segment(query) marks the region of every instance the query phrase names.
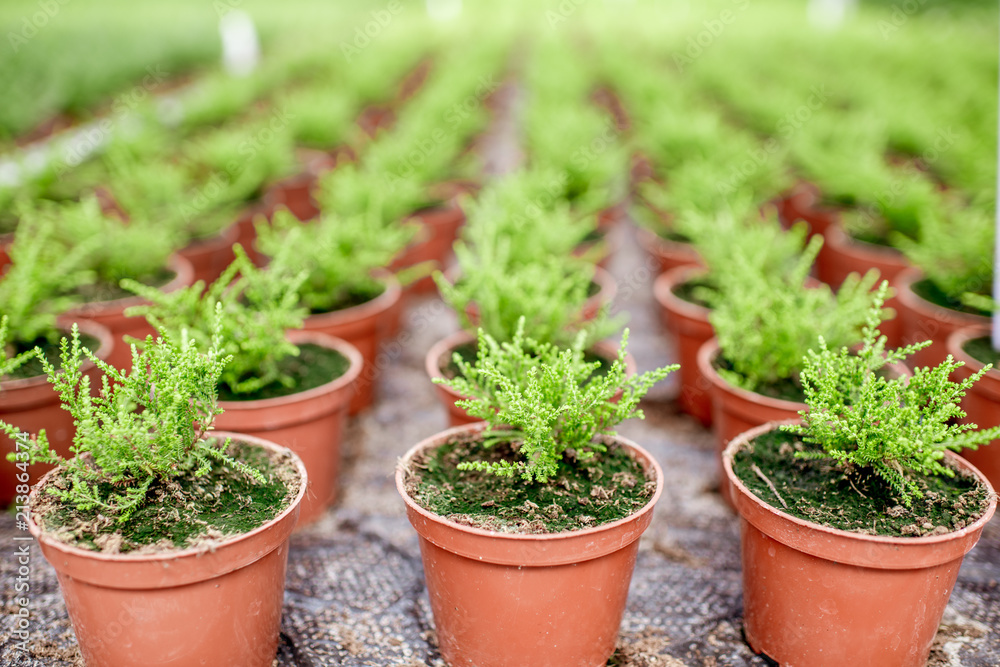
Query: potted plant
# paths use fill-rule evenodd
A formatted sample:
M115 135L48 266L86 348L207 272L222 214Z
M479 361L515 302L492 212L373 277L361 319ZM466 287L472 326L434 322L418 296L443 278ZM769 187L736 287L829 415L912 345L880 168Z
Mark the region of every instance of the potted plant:
M133 312L145 315L158 331L169 332L176 340L186 336L206 344L218 335L218 346L233 359L220 373L218 390L223 413L215 420L218 428L266 438L296 452L309 472L310 486L303 500L300 522L314 521L336 499L340 462L340 445L349 405L362 364L360 353L346 341L316 332L301 331L304 311L300 306L299 288L306 277L305 271L293 274L283 269L289 265L279 258L268 270L255 267L240 246L235 246L236 259L217 281L206 289L201 283L166 294L129 280L123 284L150 301L149 305L136 307ZM221 327L215 327L217 310L222 312Z
M373 405L377 379L381 368L376 362L380 345L399 327L401 284L386 268L413 235L412 227L383 222L377 199L367 210L341 215L326 211L316 220L304 225L287 212L277 212L270 225L258 223L258 246L264 255L281 258L292 265L286 268L305 271L307 275L299 290L301 305L309 312L302 325L305 330L331 335L347 341L357 348L363 358L363 366L351 404L351 414L357 413Z
M72 416L60 407L58 394L46 380L41 358L55 364L59 362L59 338L69 330L71 319L59 316L74 302L65 293L86 280L86 273L80 269L91 247L81 246L68 251L59 243L53 221L34 215L25 209L11 251L13 262L0 280L0 418L20 429L33 432L45 429L52 448L62 456L69 456L73 437ZM16 445L6 434L0 432L0 451L4 456L0 461L0 506L7 506L14 498L17 484L33 484L49 467L41 464L20 470L6 460L6 454L14 452ZM106 360L114 348L111 333L96 323L79 320L83 345ZM94 365L85 361L84 373L95 375ZM41 351L42 358L35 355L36 349Z
M219 409L215 386L228 360L215 343L202 353L192 338L148 338L142 352L134 352L132 369L125 374L85 349L74 326L72 341L61 342L61 368L57 369L41 356L46 373L75 422L74 457L67 459L52 451L44 433L30 434L0 420L0 427L19 444L10 461L56 465L28 495L18 494L18 506L26 505L28 527L57 574L83 659L89 664L121 667L154 663L271 666L277 649L288 545L306 487L306 471L294 453L258 438L212 431ZM84 357L105 373L96 398L83 369Z
M967 295L988 295L992 284L995 223L991 209L984 206L970 206L965 208L948 210L926 209L920 218L919 237L916 241L898 235L895 241L915 266L900 273L894 285L897 289L903 340L908 343L930 339L933 344L916 352L912 363L921 366L938 364L947 357L946 341L952 332L967 326L988 326L990 311L979 307L969 300Z
M959 329L952 333L947 342L948 353L956 360L964 364L955 369L952 377L962 382L974 374L981 374L977 383L970 388L961 404L962 409L966 414L962 421L984 427L1000 426L1000 356L992 346L989 327L973 326ZM1000 487L1000 439L973 449L964 450L959 453L968 460L986 476L995 489ZM987 309L989 304L983 303L982 308Z
M641 416L637 401L675 366L627 378L624 363L627 332L617 358L602 376L584 357L584 335L564 351L518 334L511 342L501 344L481 331L476 363L468 367L463 380L446 381L457 391L470 397L462 407L486 422L446 430L417 444L399 461L395 480L419 539L440 653L449 665L603 665L614 650L641 533L648 526L663 483L658 464L638 446L614 434L614 426L630 416Z
M799 423L767 424L736 437L725 452L725 471L741 521L744 599L744 632L752 648L783 664L883 664L923 667L965 554L974 546L996 507L996 494L984 476L950 451L983 443L1000 436L1000 427L975 432L975 425L952 423L963 414L958 402L985 369L957 384L948 378L960 364L950 359L935 368L917 368L911 378L887 378L880 372L887 364L904 359L927 342L887 352L877 328L886 287L882 286L869 313L860 350L830 349L821 337L818 351L810 350L800 372L807 402Z
M803 358L818 334L837 346L859 343L869 303L869 293L877 277L874 271L862 278L851 277L835 295L827 285L808 286L807 274L822 243L822 237L813 237L794 267L785 272L771 272L746 260L740 261L715 282L720 295L709 317L717 336L703 345L698 354L698 367L711 384L713 423L721 474L722 451L732 438L754 426L771 421L792 418L803 408L804 393L799 375ZM724 499L727 489L723 484Z

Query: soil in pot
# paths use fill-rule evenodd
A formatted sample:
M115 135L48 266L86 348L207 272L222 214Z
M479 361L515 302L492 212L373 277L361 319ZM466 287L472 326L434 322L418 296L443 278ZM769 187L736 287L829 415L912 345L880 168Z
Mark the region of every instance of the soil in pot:
M55 567L80 649L87 664L120 667L154 663L166 667L208 664L230 667L270 667L277 650L289 539L306 486L305 468L293 454L266 441L220 432L217 437L233 436L231 451L264 472L269 482L256 486L243 475L217 465L204 477L182 475L175 484L151 487L153 501L122 525L122 530L95 511L81 512L53 504L53 498L37 490L32 495L29 527L48 561ZM63 484L54 470L41 484ZM86 548L99 545L101 553ZM219 494L219 484L229 488ZM149 523L139 523L140 513Z
M300 347L300 356L286 358L282 371L294 379L293 386L288 387L275 383L252 394L234 395L224 388L220 388L219 399L224 412L215 419L217 428L265 438L290 449L301 458L309 474L310 484L302 504L300 524L305 524L319 517L327 507L335 501L339 487L340 447L349 407L363 363L360 353L348 343L340 339L314 332L289 332L289 339Z
M419 506L406 492L416 484L410 473L425 474L437 446L467 443L481 437L482 424L447 430L420 443L404 456L396 475L397 487L406 504L408 518L420 536L420 547L440 652L449 665L475 665L479 667L563 667L567 665L604 666L614 649L638 549L638 538L650 523L655 503L662 490L662 475L656 463L642 450L623 438L605 439L610 451L622 448L640 467L603 482L583 476L577 483L590 486L592 496L577 496L570 505L585 501L614 507L615 501L606 497L608 484L628 485L635 481L631 491L651 494L641 508L622 519L578 530L531 534L491 531L443 518ZM548 498L510 500L534 518L520 523L541 525L557 508ZM514 506L508 524L519 524ZM488 525L498 522L496 516L482 520ZM592 505L573 511L596 512ZM480 505L497 501L485 496ZM641 504L635 500L620 502L625 505ZM589 524L582 516L576 522Z
M902 667L923 667L965 554L975 545L996 506L996 497L980 473L949 452L946 463L957 473L953 480L926 480L924 505L915 497L912 509L857 474L830 474L829 461L788 461L798 446L796 437L781 433L766 437L777 425L768 423L739 436L725 452L726 473L740 517L744 602L744 633L752 649L784 665L892 665ZM819 524L813 517L858 529L851 532ZM755 453L752 464L747 465L741 452L751 443ZM823 477L829 486L808 492L813 480ZM813 494L819 504L808 504L800 497ZM768 459L781 460L782 466L770 466ZM739 478L734 471L734 465L744 469Z
M956 380L964 380L988 364L994 365L966 394L960 406L967 414L961 421L975 424L981 429L1000 425L1000 353L992 349L989 327L970 327L955 331L948 341L948 351L959 361L966 363L954 371L953 376ZM979 469L990 481L994 488L1000 488L1000 440L996 440L975 450L967 449L962 451L961 455Z

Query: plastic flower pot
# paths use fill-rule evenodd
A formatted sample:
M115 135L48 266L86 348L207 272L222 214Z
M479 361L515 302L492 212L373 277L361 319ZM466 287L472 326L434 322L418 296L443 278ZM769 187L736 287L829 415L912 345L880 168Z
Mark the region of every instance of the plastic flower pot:
M908 344L932 339L933 344L915 353L910 359L909 364L914 367L936 366L945 360L948 354L947 343L948 337L957 330L970 326L987 326L990 321L988 317L943 307L926 300L914 292L914 285L924 278L917 268L908 268L898 274L896 280L893 284L897 292L896 300L899 307L898 317L901 322L903 343Z
M779 201L777 205L780 218L785 227L789 227L799 220L805 221L809 225L811 234L824 234L831 225L839 223L840 215L836 209L824 207L819 204L821 197L820 191L815 185L803 182L798 184L783 197Z
M193 282L200 280L209 285L217 279L235 258L232 248L241 238L241 230L238 223L234 223L216 235L205 239L193 241L176 253L191 263L193 274Z
M412 457L456 438L478 435L485 423L449 429L420 442L405 455L396 469L396 486L406 505L407 517L417 532L439 648L444 660L453 667L553 667L605 665L614 650L636 559L639 538L652 519L652 511L662 491L662 472L653 458L634 443L618 436L614 441L630 449L656 481L656 492L643 508L623 520L584 530L538 535L498 533L462 525L432 513L416 504L406 492Z
M646 228L637 228L636 237L640 245L649 257L655 261L658 268L658 274L664 273L674 268L691 265L702 266L702 260L692 244L667 239Z
M5 269L11 262L10 258L7 251L13 239L13 234L4 234L0 236L0 277L5 271Z
M1000 371L995 366L983 376L966 394L960 407L968 414L962 421L975 424L981 429L1000 425ZM990 328L986 326L973 326L960 329L952 333L947 342L947 350L956 360L966 363L954 371L953 378L959 381L963 381L986 365L970 355L964 348L965 344L978 338L990 336ZM1000 440L996 440L975 450L962 450L961 455L976 467L987 477L994 488L1000 488Z
M432 346L425 357L425 368L430 379L446 377L445 370L450 362L455 350L463 346L475 344L477 339L474 334L462 330L448 336ZM457 405L458 401L468 398L446 386L434 383L435 391L439 401L446 408L450 426L455 427L480 422L478 418L471 417L465 410ZM618 349L612 342L600 341L590 349L594 354L608 360L617 359ZM631 376L637 372L637 364L631 353L626 353L625 361L627 374Z
M996 497L985 476L950 452L947 459L975 475L990 492L990 504L984 515L967 528L942 535L904 538L866 535L834 529L793 517L755 497L733 473L732 459L738 449L760 435L777 427L767 423L733 439L724 454L725 473L740 520L745 635L753 651L764 654L782 665L891 665L895 667L923 667L965 555L974 547L996 507Z
M238 230L236 243L239 243L253 263L258 266L262 266L264 262L255 247L256 237L255 219L261 216L266 218L270 215L264 203L258 202L247 207L240 212L235 223Z
M268 187L264 197L265 206L270 218L279 207L285 207L298 219L302 221L310 220L318 216L320 212L318 205L312 195L312 191L316 184L316 174L305 171L278 181Z
M45 374L34 377L0 381L0 418L24 432L37 433L44 428L52 449L65 459L71 456L70 448L75 434L73 418L69 412L63 409L59 395L49 382ZM7 454L17 451L14 441L4 433L0 433L0 507L7 507L15 499L19 485L26 494L25 485L33 485L53 466L40 463L29 466L27 481L15 464L7 460ZM85 320L78 320L79 332L99 340L99 346L94 352L100 359L107 360L113 352L115 345L112 335L105 326ZM85 358L81 369L90 379L92 388L99 388L100 376L94 363ZM60 319L60 327L68 331L72 325L69 319Z
M705 426L712 425L712 408L711 385L702 372L697 362L698 351L705 342L714 337L714 330L709 320L710 308L685 300L675 293L676 288L706 273L706 269L690 265L676 267L660 275L654 283L653 292L660 309L660 319L676 352L679 363L680 393L677 400L683 411L699 420Z
M315 388L281 397L243 401L218 401L224 412L215 419L217 428L268 439L293 451L301 458L309 475L310 484L302 503L300 524L304 525L318 518L336 499L339 487L340 447L349 406L363 363L361 355L354 347L345 341L315 332L292 331L287 338L297 345L313 344L337 351L349 360L350 366L341 376Z
M402 251L389 267L395 272L425 262L434 262L441 270L445 267L452 253L452 247L465 220L465 213L454 201L447 204L415 212L410 219L422 225L422 231L414 241ZM427 275L413 282L404 289L407 294L426 294L435 291L435 285L431 276Z
M123 313L128 308L149 303L137 295L113 300L87 303L75 307L64 315L69 320L88 319L106 327L112 334L114 346L107 360L111 365L126 371L131 368L131 348L124 338L128 337L143 340L149 335L156 335L155 329L141 316L128 317ZM194 272L190 263L178 254L172 254L167 267L174 273L174 277L160 289L166 293L192 284Z
M872 268L879 270L880 279L889 280L892 284L901 272L910 266L904 255L899 251L891 247L866 242L855 239L846 232L840 223L828 226L825 232L825 242L817 258L816 273L820 280L837 290L850 273L863 275ZM899 313L898 299L894 297L887 300L885 306L896 311L898 315L893 319L884 321L879 328L887 338L887 347L894 348L902 346L902 328Z
M373 405L377 379L381 369L377 362L380 343L389 337L391 332L398 327L399 307L402 291L398 282L392 274L383 271L378 277L385 287L381 294L367 302L343 309L311 315L304 322L303 329L336 337L347 341L359 351L363 360L362 369L356 384L356 390L350 404L350 414L356 414Z
M27 526L38 541L44 556L55 570L85 664L106 667L187 667L191 665L211 665L221 667L270 667L275 659L279 637L289 537L295 525L306 490L307 472L300 459L289 453L289 464L294 466L303 482L293 502L274 519L247 533L174 553L104 554L67 545L42 532L31 516ZM241 434L218 432L217 437L230 437L268 449L286 451L269 442Z

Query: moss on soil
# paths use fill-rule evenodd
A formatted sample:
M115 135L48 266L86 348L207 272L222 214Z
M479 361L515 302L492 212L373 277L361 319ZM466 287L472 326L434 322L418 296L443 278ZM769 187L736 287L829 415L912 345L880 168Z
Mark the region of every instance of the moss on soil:
M216 461L209 472L198 478L190 470L176 477L171 484L153 483L147 495L147 503L121 524L102 516L99 509L81 510L68 506L50 494L40 494L31 511L44 530L64 542L81 548L108 553L160 552L193 547L210 540L246 533L271 520L287 507L299 490L299 478L289 459L278 453L270 453L260 448L233 442L228 452L239 460L259 470L267 480L263 485L244 474ZM48 483L64 488L68 480L57 475Z
M926 278L915 282L911 286L912 291L918 296L925 300L938 306L959 312L984 316L989 317L991 313L973 307L967 306L956 300L951 298L946 294L934 283L929 279Z
M987 506L987 494L974 478L957 471L955 477L937 476L913 476L924 496L912 498L912 507L907 508L900 497L880 478L859 469L845 469L831 460L807 460L793 457L796 451L819 451L817 446L803 443L797 435L772 430L751 442L752 452L742 448L734 458L734 473L754 494L768 504L798 518L834 528L864 534L903 537L946 533L965 527L980 517ZM754 464L773 485L788 507L784 507L767 484L752 468Z
M696 278L676 285L671 290L674 295L687 302L706 308L710 308L710 304L696 295L707 290L713 292L717 291L710 281L704 278Z
M484 472L458 470L457 464L464 461L485 461L516 460L517 456L511 444L502 443L489 448L483 448L477 435L456 439L431 451L425 457L414 460L407 483L407 489L414 501L430 511L461 524L507 533L538 534L590 528L627 517L646 505L655 491L655 480L647 479L641 466L624 447L610 445L607 452L585 462L576 461L573 453L567 452L558 477L545 484L501 477Z
M101 281L86 285L76 288L75 295L79 297L86 303L93 303L111 301L129 297L135 297L135 294L121 287L117 282L113 283ZM152 287L162 287L170 282L177 274L168 268L162 268L150 275L134 278L139 282Z
M989 336L979 337L966 342L963 347L964 351L977 360L984 364L993 364L994 368L1000 367L1000 351L994 350Z
M60 345L58 338L55 342L41 338L29 343L22 343L15 345L15 354L19 354L33 349L37 346L41 348L45 359L56 368L61 368ZM45 373L41 362L37 357L33 358L10 374L4 379L24 379L39 376ZM100 345L100 340L81 332L80 341L83 347L96 352Z
M229 387L220 383L219 388L219 399L225 401L243 401L260 400L285 396L306 391L330 382L343 375L349 368L351 362L338 351L312 344L299 345L300 355L287 357L281 363L281 371L293 380L292 385L287 387L277 382L272 383L255 392L242 394L234 394Z

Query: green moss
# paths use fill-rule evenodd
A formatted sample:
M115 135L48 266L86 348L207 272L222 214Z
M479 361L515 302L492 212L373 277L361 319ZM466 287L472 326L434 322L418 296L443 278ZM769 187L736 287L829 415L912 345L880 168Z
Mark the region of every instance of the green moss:
M153 545L165 546L169 544L178 549L188 548L210 534L216 537L244 534L271 520L287 507L295 493L282 478L287 478L288 472L280 471L264 449L235 442L230 448L230 455L263 473L268 482L260 485L248 476L218 462L204 476L196 477L191 470L176 477L174 488L155 483L148 492L149 501L122 524L107 521L97 509L81 510L63 504L51 496L45 496L47 506L55 509L40 512L43 528L48 532L73 537L68 541L73 545L94 550L101 550L100 545L118 542L117 552L126 553ZM56 476L55 483L60 486L67 484L65 479Z
M56 368L61 367L60 348L59 340L52 342L43 338L27 343L21 343L15 346L15 355L34 349L36 346L41 347L45 359ZM36 356L11 373L7 379L23 379L44 375L44 370L41 362ZM100 341L94 337L81 333L80 340L83 347L96 352L100 345Z
M411 495L418 504L435 513L460 523L502 532L533 533L548 533L593 527L627 517L647 504L655 489L655 482L646 480L641 466L625 448L611 445L606 453L586 462L575 461L569 452L557 477L545 484L501 477L482 471L463 471L456 468L459 462L514 460L517 455L510 444L502 443L487 449L475 439L457 439L431 451L426 458L414 461L414 473L408 483Z
M803 443L796 435L772 430L751 442L752 452L744 447L734 458L734 473L759 499L798 518L843 530L867 534L895 536L917 536L937 532L957 530L975 521L985 511L987 500L985 491L973 478L960 473L951 478L943 476L921 476L914 479L923 492L923 497L914 497L912 507L906 508L901 498L880 478L858 469L842 469L831 460L811 460L795 458L796 451L822 451L815 446ZM768 480L788 506L784 507L767 484L753 469L754 464Z
M351 362L338 351L312 344L299 345L300 355L286 357L281 363L281 373L293 379L292 385L287 387L277 382L272 383L255 392L235 395L227 385L219 383L219 399L225 401L245 401L260 400L285 396L306 391L330 382L343 375L349 368Z
M984 316L989 317L991 313L966 305L950 297L933 282L929 279L925 279L914 282L911 286L912 291L918 296L925 300L938 306L959 312Z
M994 368L1000 367L1000 351L994 350L989 335L983 337L974 339L967 341L963 347L964 351L977 360L984 364L993 364Z
M703 298L699 298L698 294L704 294L706 290L714 292L716 290L710 281L704 278L697 278L679 284L674 286L672 290L673 294L684 301L707 308L711 307L709 303Z

